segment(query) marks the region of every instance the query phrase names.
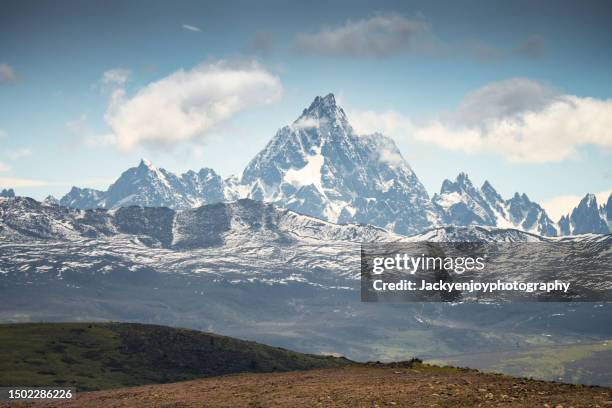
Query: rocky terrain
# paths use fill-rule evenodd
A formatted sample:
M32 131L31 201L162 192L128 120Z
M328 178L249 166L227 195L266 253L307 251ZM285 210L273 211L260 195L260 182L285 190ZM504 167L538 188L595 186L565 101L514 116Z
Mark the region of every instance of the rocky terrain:
M396 365L351 366L308 371L268 374L242 374L169 384L84 393L79 394L76 400L64 403L14 404L18 406L75 407L266 407L466 407L502 407L583 408L608 407L612 405L612 392L610 388L578 386L515 378L501 375L485 374L472 370L433 367L425 365Z

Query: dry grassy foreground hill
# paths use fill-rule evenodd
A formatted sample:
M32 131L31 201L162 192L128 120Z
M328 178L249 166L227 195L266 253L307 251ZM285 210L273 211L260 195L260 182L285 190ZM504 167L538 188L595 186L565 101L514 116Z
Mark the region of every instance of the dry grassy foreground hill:
M354 365L342 367L280 373L252 374L239 374L170 384L145 386L84 393L79 394L76 400L62 404L29 404L25 406L92 407L283 407L291 408L302 407L548 407L554 408L612 407L612 390L608 388L570 385L540 381L518 379L501 375L484 374L471 370L432 367L424 365L409 367L382 365Z

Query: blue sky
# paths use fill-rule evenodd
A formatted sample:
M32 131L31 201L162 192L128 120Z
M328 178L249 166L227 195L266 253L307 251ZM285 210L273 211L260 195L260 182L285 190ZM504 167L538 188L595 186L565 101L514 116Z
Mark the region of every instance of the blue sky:
M612 127L608 127L612 94L612 6L607 2L440 2L232 2L153 2L3 1L0 28L0 187L14 187L18 193L41 199L48 194L63 195L73 185L105 188L126 168L136 165L142 156L175 173L210 166L223 175L238 174L281 126L294 121L315 96L334 92L358 130L389 132L431 195L438 191L442 181L465 170L478 185L487 179L506 197L518 190L543 203L564 196L566 203L586 193L609 191L612 184ZM173 93L180 68L187 72L181 86L199 85L212 71L247 71L248 83L235 91L245 102L211 118L212 124L191 127L184 116L176 119L185 130L182 137L166 134L164 126L175 124L147 120L148 101L166 90ZM199 91L184 89L198 108L189 121L209 113L201 105L213 96L206 86ZM162 126L150 131L150 139L135 139L134 111L141 123ZM178 94L169 102L185 103ZM230 96L225 89L220 97L226 102ZM145 95L135 104L139 92Z

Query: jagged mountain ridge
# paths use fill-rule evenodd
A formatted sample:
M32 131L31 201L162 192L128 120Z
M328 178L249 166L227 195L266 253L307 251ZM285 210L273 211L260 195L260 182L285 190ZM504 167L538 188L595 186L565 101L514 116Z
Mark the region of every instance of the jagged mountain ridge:
M178 176L164 169L158 169L147 160L143 159L138 166L127 170L105 191L74 187L68 194L61 198L60 204L64 206L84 209L99 208L115 208L134 205L157 207L162 206L175 209L185 209L218 202L233 201L239 197L233 190L228 188L224 180L213 169L203 168L198 172L190 171Z
M435 194L431 201L441 215L444 224L459 226L477 225L504 228L514 228L544 236L555 236L559 235L558 227L548 216L543 208L528 198L526 194L517 193L510 199L504 200L489 182L485 181L482 187L478 188L473 185L467 174L461 172L453 182L447 179L443 183L439 194Z
M607 234L612 232L612 193L608 198L607 202L601 206L598 205L596 196L593 194L587 194L572 211L570 214L560 217L559 226L563 235L576 235L588 233Z
M379 134L362 136L355 134L342 108L337 105L334 94L315 99L292 124L281 128L262 151L257 154L245 168L240 178L235 176L224 179L211 169L203 169L198 172L190 171L179 176L160 168L143 159L139 165L126 171L105 191L75 187L59 201L61 205L76 208L117 208L130 205L163 206L173 209L186 209L219 202L229 202L244 198L270 202L303 214L336 223L357 223L374 225L404 235L414 235L435 227L450 225L464 226L475 225L503 228L514 228L546 236L610 232L612 203L597 211L607 227L585 215L593 210L578 212L571 221L569 215L561 219L558 224L551 220L544 209L525 195L516 193L511 199L503 199L487 180L481 188L474 187L466 174L461 173L455 181L445 180L439 193L430 200L426 190L405 160L392 139Z

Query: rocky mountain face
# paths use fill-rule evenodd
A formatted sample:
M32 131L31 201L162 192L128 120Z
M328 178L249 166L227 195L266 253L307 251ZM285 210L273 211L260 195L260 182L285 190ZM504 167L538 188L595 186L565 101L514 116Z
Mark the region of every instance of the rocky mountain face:
M405 235L418 233L437 224L437 217L426 191L391 139L379 134L360 136L353 131L343 110L337 105L333 94L322 97L317 97L295 122L280 129L264 149L248 164L242 175L242 184L249 186L249 198L268 201L295 211L333 222L371 224Z
M612 193L609 197L606 203L601 206L598 205L596 196L592 194L587 194L580 202L577 207L573 209L571 213L560 218L559 225L562 235L576 235L589 233L600 234L608 234L612 232Z
M435 194L432 200L445 225L464 226L475 225L505 228L513 228L545 236L556 236L560 233L555 223L549 218L544 209L537 204L529 200L528 195L516 193L511 199L504 200L487 180L480 188L475 187L466 173L460 173L454 181L444 180L439 194Z
M60 200L60 204L64 206L83 209L100 208L116 208L133 205L157 207L166 207L174 209L186 209L212 203L235 200L238 196L227 187L223 179L211 169L203 168L199 172L189 171L179 176L163 169L158 169L148 161L143 159L138 166L125 171L116 182L111 185L107 191L102 191L73 187L71 191Z

